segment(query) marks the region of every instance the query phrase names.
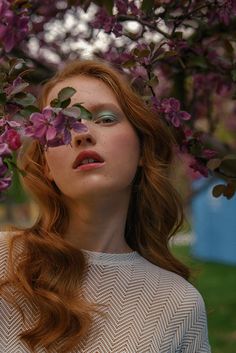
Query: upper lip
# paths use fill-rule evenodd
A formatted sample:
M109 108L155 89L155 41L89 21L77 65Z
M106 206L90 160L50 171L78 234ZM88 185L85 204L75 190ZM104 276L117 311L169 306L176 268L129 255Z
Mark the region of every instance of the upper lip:
M104 159L96 152L91 150L88 150L80 152L73 163L72 167L73 169L77 168L82 161L86 159L93 159L99 162L104 162Z

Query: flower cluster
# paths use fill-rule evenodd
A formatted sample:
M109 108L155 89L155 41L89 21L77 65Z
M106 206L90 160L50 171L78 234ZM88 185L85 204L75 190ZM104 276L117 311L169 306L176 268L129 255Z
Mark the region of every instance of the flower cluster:
M92 22L91 25L95 28L99 29L103 29L105 33L114 33L116 37L118 37L122 35L122 26L121 24L117 22L116 18L114 16L110 16L107 11L103 8L100 8L96 14L95 18Z
M165 98L161 100L160 100L153 96L152 101L153 107L155 111L164 115L164 117L167 121L167 122L172 124L173 126L177 128L181 126L183 121L189 120L191 117L191 115L185 111L180 110L180 102L176 99L172 97L170 98Z
M217 153L216 151L208 148L204 148L204 137L202 133L194 133L189 127L183 126L182 128L182 132L184 136L182 143L180 147L180 151L184 154L191 156L190 159L189 166L194 172L204 177L208 177L209 173L207 166L207 162L211 159L216 157ZM195 178L197 174L194 174Z
M206 74L198 73L200 74L195 74L193 77L193 86L195 91L197 95L205 95L212 91L213 90L218 94L223 96L228 94L230 91L232 87L232 83L227 81L222 75L215 73L210 73Z
M78 109L77 112L70 109L67 110L67 114L60 108L45 107L41 113L39 112L32 113L28 121L25 125L24 132L25 136L31 137L38 140L42 145L50 147L54 147L71 143L71 129L77 132L87 131L87 127L76 119L75 115L76 113L78 117ZM67 116L69 112L70 116Z
M24 39L29 31L29 26L28 24L29 20L26 9L20 10L16 13L12 10L10 2L6 0L2 0L0 3L0 42L4 48L7 53L11 51L20 41Z
M7 143L10 149L12 150L16 150L21 146L20 137L19 133L15 130L18 128L20 128L21 124L17 122L12 120L11 121L9 116L7 116L0 119L0 126L1 132L0 139L0 143Z
M11 156L11 152L6 143L0 143L0 192L7 189L11 185L12 177L11 172L9 175L9 170L7 165L4 160L5 157Z
M135 16L139 16L141 14L141 10L139 9L135 3L135 1L133 0L129 2L126 0L116 0L115 3L115 5L117 9L119 15L122 15L131 14Z
M21 142L20 135L16 129L20 127L20 124L15 121L10 120L8 116L4 118L0 119L0 129L1 133L0 138L0 192L6 189L11 185L12 177L12 173L9 169L9 167L5 159L12 160L12 152L20 148Z
M234 0L218 0L219 4L220 5L218 11L217 9L216 14L221 22L225 24L226 26L229 25L230 20L232 16L235 16L236 12L236 1Z

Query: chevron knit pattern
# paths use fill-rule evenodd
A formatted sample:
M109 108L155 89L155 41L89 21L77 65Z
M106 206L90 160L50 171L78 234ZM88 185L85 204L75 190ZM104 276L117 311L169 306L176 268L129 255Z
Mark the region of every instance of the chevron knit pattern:
M83 292L90 301L105 304L104 310L107 314L106 318L99 316L94 316L94 323L89 333L86 341L81 342L80 347L72 351L75 353L210 353L207 329L207 323L204 302L198 291L189 283L181 277L173 273L160 268L146 260L137 252L117 254L101 253L83 250L89 264L88 271L83 281ZM0 297L0 353L30 353L30 351L18 337L22 330L31 327L38 318L37 309L31 305L19 295L16 300L28 317L24 324L20 313L10 304ZM5 277L8 252L7 243L7 235L0 232L0 275ZM39 347L35 353L47 353L43 347Z

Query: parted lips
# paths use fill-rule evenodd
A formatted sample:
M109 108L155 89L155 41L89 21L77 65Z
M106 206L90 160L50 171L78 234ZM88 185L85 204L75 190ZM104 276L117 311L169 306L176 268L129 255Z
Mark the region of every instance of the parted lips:
M104 160L97 152L90 150L85 150L87 151L83 151L78 155L73 163L72 168L74 169L78 167L79 165L83 164L83 161L87 160L91 160L87 162L96 162L100 163L104 162Z

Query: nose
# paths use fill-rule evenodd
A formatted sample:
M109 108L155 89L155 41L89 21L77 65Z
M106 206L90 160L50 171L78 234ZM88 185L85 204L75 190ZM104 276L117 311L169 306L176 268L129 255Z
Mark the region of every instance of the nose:
M87 145L94 145L96 144L96 140L94 134L91 130L92 130L90 125L87 120L82 119L78 119L87 127L87 131L82 131L78 133L79 132L72 131L72 145L76 147L76 146Z

